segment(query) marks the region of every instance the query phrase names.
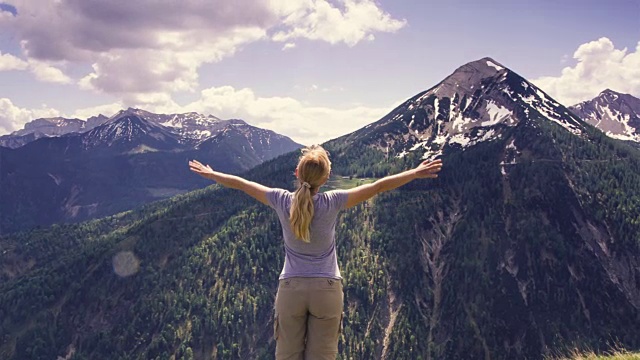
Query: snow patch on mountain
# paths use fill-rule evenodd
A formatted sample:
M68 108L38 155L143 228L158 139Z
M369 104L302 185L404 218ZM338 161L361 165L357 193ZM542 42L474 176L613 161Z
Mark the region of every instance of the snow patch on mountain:
M449 138L448 141L449 144L455 144L459 145L463 147L468 147L477 144L481 142L498 139L502 136L494 129L479 129L477 136L470 136L469 134L461 133L456 134Z
M183 126L182 122L178 121L178 115L174 115L170 120L160 123L160 125L167 127L171 127L179 129L181 129Z
M507 176L507 169L508 167L517 163L516 158L522 153L518 149L515 144L515 139L511 139L505 148L504 156L502 160L499 165L500 165L501 173L503 176Z
M508 117L513 119L513 114L507 109L497 104L492 100L488 102L486 107L490 120L481 123L481 126L492 126L500 123Z
M504 68L500 66L489 60L487 60L486 63L487 65L492 67L499 71L504 69Z
M452 120L452 129L457 132L463 132L470 129L473 125L474 121L474 119L467 117L466 117L461 113L457 113L453 119Z
M534 87L536 96L532 94L525 96L518 94L519 99L530 106L548 119L561 126L570 132L576 135L582 135L583 133L582 128L580 127L575 119L570 119L574 122L568 122L567 119L571 115L567 113L563 114L558 113L556 109L560 108L561 105L545 95L545 94L536 88Z
M608 106L601 106L599 108L603 114L603 118L607 118L611 121L618 121L622 128L622 132L615 133L612 131L606 131L605 133L609 136L618 139L623 140L640 141L640 133L636 133L636 129L629 125L630 118L632 117L628 114L624 114L617 110L612 109Z

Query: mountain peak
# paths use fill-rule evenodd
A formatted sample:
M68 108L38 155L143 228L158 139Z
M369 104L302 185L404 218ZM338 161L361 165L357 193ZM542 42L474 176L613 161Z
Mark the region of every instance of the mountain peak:
M128 113L127 111L122 111L119 115L114 117L105 123L81 135L84 149L99 148L115 153L122 153L146 151L170 151L181 147L176 136L165 128L137 114Z
M132 115L145 117L144 116L151 114L151 113L141 109L130 107L127 108L119 111L110 118L110 120L118 119L122 117Z
M483 82L488 82L484 79L491 79L498 81L505 78L509 70L496 61L489 57L470 62L458 68L450 75L437 85L434 91L439 96L453 97L457 93L471 94L481 87Z
M123 111L126 113L131 114L146 113L147 111L137 108L131 107L129 107L125 110Z
M598 128L608 136L616 139L640 142L640 100L631 95L617 92L610 89L604 89L598 96L593 99L584 101L569 108L588 123Z
M470 62L466 64L461 67L470 67L482 71L488 71L489 73L493 73L501 71L507 68L501 64L493 59L489 57L485 57L478 60Z
M245 120L239 119L234 118L232 119L227 120L227 124L234 125L248 125Z
M503 137L509 130L521 123L528 124L544 119L557 124L576 135L582 134L583 125L579 118L538 88L517 74L491 58L487 57L462 65L436 86L409 99L380 120L354 133L352 137L365 139L370 144L388 153L392 152L401 157L411 152L423 151L423 158L430 158L442 154L444 148L451 145L464 148Z
M455 75L459 73L464 73L473 72L483 76L484 77L490 77L502 72L507 68L498 62L489 57L485 57L478 60L470 62L466 64L459 67L450 77Z
M609 98L612 100L616 100L621 96L626 95L621 93L620 93L607 88L608 89L603 90L598 96L599 97Z
M609 94L622 95L621 93L614 91L608 88L604 90L600 93L600 95L605 94Z
M134 114L123 113L122 115L112 119L99 128L94 129L93 131L108 131L115 133L108 137L115 138L120 137L120 134L123 129L127 129L125 132L129 134L135 132L135 128L144 133L149 131L153 128L160 128L149 121L138 115Z

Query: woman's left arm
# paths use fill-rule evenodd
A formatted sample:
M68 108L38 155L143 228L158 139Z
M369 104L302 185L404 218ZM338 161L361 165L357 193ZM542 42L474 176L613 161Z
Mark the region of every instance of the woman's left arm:
M190 170L208 179L215 181L223 186L235 189L240 190L251 196L262 203L268 205L266 194L270 189L270 188L255 182L250 181L238 176L237 176L215 171L208 165L204 165L196 160L189 161Z

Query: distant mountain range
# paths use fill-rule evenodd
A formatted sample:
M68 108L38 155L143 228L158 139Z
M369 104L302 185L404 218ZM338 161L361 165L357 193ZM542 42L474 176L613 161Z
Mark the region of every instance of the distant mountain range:
M462 66L434 87L417 94L374 123L324 144L331 153L334 176L329 183L339 187L356 184L361 176L376 177L413 167L425 158L442 157L444 166L438 180L418 180L341 213L336 230L338 255L345 286L345 314L339 356L354 359L539 359L574 346L601 351L615 344L632 350L640 348L637 326L640 322L640 197L640 151L626 143L608 137L540 89L493 59L485 58ZM273 358L273 304L277 277L283 261L281 230L274 212L236 191L213 187L150 204L144 208L81 224L13 234L0 239L0 357L10 359L51 357L102 358L209 358L256 359ZM248 169L243 175L271 187L290 188L297 155L291 152Z
M109 118L103 115L94 116L85 120L58 117L54 118L40 118L27 123L24 128L7 135L0 136L0 146L11 148L18 148L33 140L45 137L58 137L66 134L77 133L86 133L106 123L112 123L111 127L113 130L113 124L121 119L129 117L136 117L144 120L151 126L155 126L155 130L168 133L185 148L197 147L199 143L213 137L231 125L240 126L247 125L244 121L235 119L229 120L222 120L211 115L206 116L195 112L176 114L158 114L135 108L129 108L121 111ZM105 139L111 136L119 138L121 134L102 134ZM103 133L107 129L101 129Z
M146 159L142 163L154 179L144 179L144 174L122 182L114 180L103 192L111 196L130 194L116 189L120 186L131 187L130 180L145 188L136 192L135 200L125 200L129 206L187 191L203 183L188 184L176 179L182 185L176 186L165 180L162 187L146 186L157 182L157 178L173 178L152 169L164 168L167 172L172 161L182 161L185 155L209 154L214 156L215 166L234 172L241 171L301 146L283 136L250 126L241 120L225 120L196 113L172 114L157 114L139 109L129 108L109 117L100 114L85 120L56 117L37 119L26 124L24 129L0 137L0 146L17 150L2 149L5 159L4 169L0 168L2 189L7 205L0 207L0 233L63 221L78 221L128 209L117 201L107 212L97 211L101 202L88 195L86 201L78 201L78 194L88 191L79 176L68 176L54 166L61 153L69 157L85 152L84 160L97 156L119 158L111 164L111 174L131 171L126 164L134 164L135 160L119 164L128 155L154 159L150 164ZM582 120L616 139L630 141L640 148L640 99L607 89L597 97L566 109L525 80L492 99L485 107L477 108L477 98L487 90L483 84L469 86L461 96L458 87L476 83L493 70L505 70L499 65L486 59L487 67L475 68L470 64L462 68L431 91L421 93L392 112L393 116L350 135L354 140L373 141L388 155L401 157L418 148L427 148L427 158L440 155L445 143L455 143L462 147L489 140L500 135L502 128L515 125L511 102L515 100L532 105L571 131L578 131ZM30 181L17 180L17 173L9 173L7 169L35 160L38 167L29 169ZM411 119L397 120L418 104L430 104L432 115L423 110L412 112ZM21 207L13 207L7 199L33 205L27 207L29 215L20 215ZM438 127L427 131L427 118L433 115ZM49 189L48 196L55 193L60 199L54 202L38 190ZM60 190L60 181L72 177L73 186L67 181L67 189ZM30 201L31 193L49 205L40 208L39 201ZM442 118L455 113L454 121L445 124ZM504 71L504 81L514 81L512 73ZM53 138L28 147L23 146L42 138ZM446 135L436 135L440 126L448 127ZM101 170L94 164L88 167L98 176ZM72 173L76 171L67 159L66 168ZM369 134L380 134L380 127L386 132L375 139ZM37 173L37 169L50 168L47 173ZM447 95L442 103L435 94ZM155 161L164 162L165 166L158 166ZM55 188L49 188L54 177ZM159 154L168 154L166 161ZM466 109L476 109L472 114ZM402 136L394 138L394 132Z
M206 116L195 112L179 114L157 114L139 109L130 108L121 111L110 118L103 115L94 116L86 120L61 118L63 117L36 119L26 124L24 129L19 130L7 135L0 136L0 147L17 148L42 137L56 137L71 133L87 132L105 123L131 115L147 120L152 124L158 125L166 131L170 132L179 144L189 146L196 146L201 142L214 136L230 124L242 125L247 124L241 120L222 120L211 115ZM612 90L606 89L593 99L568 107L573 112L582 120L596 127L612 138L640 143L640 99L628 94L619 93ZM500 120L502 108L499 101L486 109L485 122L494 122ZM461 76L469 79L483 75L474 71L466 70L455 76ZM455 91L450 87L452 83L442 83L440 91ZM470 105L472 100L467 99L462 105L466 107ZM480 89L467 89L472 94ZM438 106L436 111L440 111L440 104L433 104ZM455 111L465 110L459 108ZM531 85L527 81L526 86Z
M640 99L627 94L623 94L607 89L602 92L595 98L570 107L570 109L585 121L601 130L609 136L620 140L633 141L640 143Z
M100 125L109 120L109 118L103 115L99 115L90 118L85 121L77 118L71 119L61 117L49 118L41 118L28 122L23 129L15 131L10 134L0 136L0 147L17 148L37 139L44 137L52 137L59 136L70 133L86 132Z
M206 182L189 172L187 165L188 160L197 158L220 170L235 173L246 170L262 162L301 147L289 138L271 131L252 126L241 120L224 120L194 113L163 115L130 108L122 111L110 118L99 116L91 118L85 122L77 119L38 119L26 124L25 129L3 137L5 148L0 147L0 234L36 226L44 226L61 222L75 222L125 211L142 204L202 187Z

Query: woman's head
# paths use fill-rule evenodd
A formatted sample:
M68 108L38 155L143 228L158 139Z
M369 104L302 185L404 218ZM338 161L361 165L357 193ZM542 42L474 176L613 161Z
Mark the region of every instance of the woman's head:
M331 169L331 163L327 151L319 145L314 145L303 149L296 170L296 175L299 181L299 185L305 183L309 184L312 191L319 189L328 179Z
M310 237L309 228L314 212L312 195L328 180L331 169L331 163L327 152L318 144L313 146L304 148L296 169L296 175L298 179L298 187L295 193L290 212L290 221L291 227L296 237L306 242L310 242Z

